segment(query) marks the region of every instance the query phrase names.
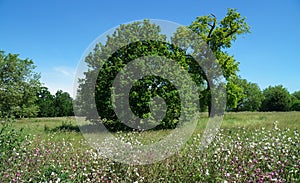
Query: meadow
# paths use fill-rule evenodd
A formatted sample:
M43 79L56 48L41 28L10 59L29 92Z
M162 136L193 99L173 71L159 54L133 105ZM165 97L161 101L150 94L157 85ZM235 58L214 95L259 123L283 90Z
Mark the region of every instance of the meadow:
M300 112L243 112L239 113L226 113L219 132L210 145L202 150L199 147L201 136L205 128L207 118L206 114L201 114L197 127L192 137L182 149L174 155L158 163L146 165L133 165L123 164L101 157L95 149L91 148L81 134L74 118L70 117L64 118L40 118L22 119L15 121L12 125L1 131L1 141L7 137L17 137L10 138L8 144L17 144L9 149L3 147L0 171L0 182L7 182L300 182L299 167L300 163L299 150L300 136L299 132L300 126ZM164 137L171 130L138 132L125 134L126 139L135 143L146 144L150 141L155 141Z

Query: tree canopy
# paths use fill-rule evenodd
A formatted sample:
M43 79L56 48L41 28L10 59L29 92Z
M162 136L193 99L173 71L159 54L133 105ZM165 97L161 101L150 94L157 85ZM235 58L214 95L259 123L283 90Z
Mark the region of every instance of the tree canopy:
M37 95L38 97L37 104L39 108L38 117L56 117L69 116L73 116L73 106L72 104L73 100L69 94L69 93L58 90L53 96L50 92L47 87L41 87Z
M0 118L10 117L14 118L29 117L37 117L35 116L43 117L66 116L70 116L74 115L73 112L72 99L68 93L60 90L54 96L49 92L47 87L43 87L40 81L40 75L34 71L35 67L33 60L19 58L19 55L10 53L6 54L2 51L0 51Z
M264 99L262 103L261 110L264 111L289 111L289 110L291 106L291 98L290 93L287 91L288 90L281 85L277 85L279 86L273 86L275 87L270 86L264 90L263 91Z
M235 82L235 84L241 87L243 91L244 96L238 101L238 104L236 108L232 110L239 111L259 111L264 97L258 85L255 83L248 82L246 79L237 78L234 82Z
M296 92L292 93L292 97L293 96L298 100L300 100L300 90L298 91L294 91Z
M38 112L39 108L36 104L37 98L36 94L40 88L41 84L39 80L40 76L38 73L34 72L35 66L32 60L26 59L20 59L17 54L6 54L2 51L0 51L0 113L0 117L28 117L35 116Z
M141 57L150 56L162 56L174 60L178 63L191 74L193 79L197 85L200 103L210 106L210 91L212 84L204 73L203 68L199 67L192 56L198 56L201 51L194 47L192 51L183 47L178 47L167 42L166 35L162 34L160 27L152 23L148 19L141 22L136 22L126 25L122 25L111 35L107 36L106 44L98 43L85 59L89 69L85 74L85 78L81 80L77 101L80 101L81 109L86 111L85 115L92 119L98 119L94 114L88 114L89 109L91 109L91 100L95 99L98 113L102 119L107 119L107 121L117 121L117 117L114 111L111 95L113 88L113 82L118 73L131 61ZM241 88L232 81L237 77L236 73L238 70L238 63L233 56L228 54L225 50L231 47L232 43L238 36L249 32L249 27L237 11L233 9L229 9L225 17L218 22L215 16L211 15L199 17L188 27L202 38L202 42L206 43L216 56L217 62L221 68L227 82L227 92L229 105L236 107L238 102L243 94ZM176 119L180 116L180 99L173 82L168 81L163 78L155 76L149 76L141 78L136 82L130 92L129 98L132 111L138 116L144 118L148 117L150 112L149 105L153 97L158 96L164 99L167 104L167 112L161 125L165 128L170 128L174 127ZM180 27L174 34L171 39L174 42L179 39L184 39L185 33ZM94 98L89 94L91 90L95 90L95 94ZM145 36L143 41L138 40L137 36ZM110 123L110 127L113 128L114 124L118 125L119 123ZM210 70L213 70L216 66L212 64ZM95 73L97 76L96 80L92 80ZM125 79L123 83L126 85ZM94 87L92 83L96 83Z
M237 79L237 74L239 62L237 62L233 56L228 54L226 50L230 48L232 44L237 38L237 36L245 34L250 32L250 29L244 18L234 9L228 9L226 16L218 22L216 16L212 14L205 16L200 16L196 18L189 27L190 29L199 34L202 38L212 50L216 56L217 62L222 68L223 74L227 81L227 106L234 108L238 106L238 101L242 99L243 93L242 88L233 82ZM210 86L208 86L204 93L206 103L209 107L210 103Z

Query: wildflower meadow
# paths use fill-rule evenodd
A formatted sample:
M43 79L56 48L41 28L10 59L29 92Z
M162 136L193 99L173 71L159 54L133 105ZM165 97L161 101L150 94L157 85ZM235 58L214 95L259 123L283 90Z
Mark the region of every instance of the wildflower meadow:
M257 113L246 113L242 114L227 114L221 128L212 142L207 147L199 148L203 131L200 124L192 137L183 148L174 155L162 161L153 164L143 165L134 165L118 163L100 156L97 150L90 147L79 131L76 130L76 124L72 118L48 119L29 119L15 122L10 126L2 126L1 135L1 163L0 182L7 182L250 182L300 182L299 167L300 163L299 154L300 146L299 119L300 113L293 113L293 118L289 118L290 123L282 121L284 116L278 121L273 121L274 116L280 117L280 113L261 114ZM130 132L122 135L129 144L143 144L158 140L168 133L167 129L158 131ZM253 117L253 121L245 121L251 116ZM243 118L244 122L235 123ZM12 127L19 125L17 129Z

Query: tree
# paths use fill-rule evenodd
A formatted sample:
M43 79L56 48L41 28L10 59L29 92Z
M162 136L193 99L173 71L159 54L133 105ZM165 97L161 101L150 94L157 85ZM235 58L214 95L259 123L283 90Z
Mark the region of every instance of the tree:
M38 117L54 117L58 112L55 111L54 98L54 97L50 92L47 87L41 87L41 88L37 94L38 100L37 99L37 104L39 108Z
M95 50L86 57L85 61L91 69L85 73L86 77L81 83L79 87L79 93L76 101L81 101L81 109L86 111L85 115L91 120L97 122L98 117L90 113L91 109L91 100L95 100L90 94L91 90L95 89L95 99L98 113L102 119L107 119L106 124L108 129L113 130L123 130L128 128L119 121L112 104L111 97L111 93L113 90L113 82L119 71L123 69L126 64L133 60L147 56L162 56L182 62L192 58L186 56L184 52L167 43L166 36L160 33L160 27L152 23L148 20L141 22L136 22L126 25L122 25L110 36L108 36L105 45L100 43L96 45ZM154 76L148 76L139 79L134 85L131 90L129 100L133 113L141 118L145 118L149 117L150 110L149 106L151 99L157 96L164 98L168 105L166 117L161 125L165 128L173 128L176 124L176 120L180 114L180 102L178 93L172 83L160 77ZM142 34L143 32L147 41L142 41L138 40L136 34ZM105 56L115 49L116 45L124 45L113 53L109 58ZM93 87L95 72L101 68L100 72L97 75L96 86ZM129 78L121 80L121 85L125 85L129 83ZM147 71L146 68L142 68L141 72ZM132 125L135 125L135 121L131 121ZM152 40L161 40L159 41L150 41ZM127 42L132 44L126 45ZM125 113L123 116L129 115Z
M295 91L297 92L292 93L291 97L292 99L291 110L294 111L300 111L300 91Z
M231 47L232 43L236 40L238 35L249 33L250 29L245 20L235 9L228 9L227 15L220 21L218 22L215 15L211 14L211 15L197 17L197 19L188 27L195 32L199 34L215 54L217 62L221 67L224 75L227 81L227 103L228 107L235 108L237 107L238 103L243 97L243 92L240 86L234 83L237 77L238 65L239 63L235 60L233 56L228 54L227 49ZM212 87L207 84L207 88L202 95L207 99L204 102L210 107L210 88ZM212 116L214 114L209 114ZM208 83L207 78L206 81Z
M286 88L285 88L281 85L277 85L279 86L273 86L275 87L270 86L263 91L264 98L261 109L263 111L287 111L290 109L291 103L291 97L289 93Z
M292 111L300 111L300 100L296 100L292 103L291 110Z
M74 115L73 110L73 102L72 104L73 99L70 97L69 93L65 92L61 91L63 90L58 90L55 95L54 99L55 115L57 117L68 116L72 116Z
M294 91L296 92L292 93L292 96L296 97L297 100L300 100L300 90L298 91Z
M111 97L111 93L114 91L113 82L117 75L130 61L147 56L162 56L175 61L189 72L197 86L200 103L204 103L210 107L210 92L213 84L217 86L217 79L210 83L203 69L197 63L192 56L200 58L209 58L199 47L195 46L192 53L188 48L175 46L167 42L166 35L161 34L160 27L146 20L142 22L136 22L126 25L122 25L111 35L107 36L107 40L105 44L97 43L93 51L89 53L85 60L89 69L85 74L85 78L81 80L76 101L81 105L80 111L85 110L85 115L91 120L97 122L99 113L100 118L110 121L108 128L113 129L120 127L125 128L118 120L118 116L116 115ZM233 57L228 54L225 50L231 47L231 43L236 40L236 36L249 32L249 28L244 19L234 9L229 9L227 14L223 20L217 22L215 17L211 15L197 18L188 28L200 35L216 56L217 62L220 66L228 82L227 87L230 105L236 106L242 92L240 88L231 81L235 78L238 70L238 64ZM138 79L139 81L135 83L130 92L129 99L130 106L134 114L142 118L148 118L150 111L151 98L158 96L164 99L168 105L166 115L160 125L163 128L172 128L176 125L175 121L179 118L181 106L180 99L173 82L157 76L149 76ZM184 29L179 28L171 39L172 43L184 39L185 34ZM93 112L89 113L94 106L91 105L95 99L97 110L97 114ZM144 35L144 41L137 40L138 35ZM128 82L122 79L120 84L125 86ZM210 68L212 71L217 65L207 64L212 66ZM91 90L95 90L95 96L92 96ZM211 116L216 115L209 110ZM175 74L176 71L169 71Z
M36 116L38 111L38 107L36 104L37 97L36 93L37 93L40 87L40 75L34 72L35 67L33 61L28 59L20 59L17 54L6 54L2 51L0 51L0 113L0 117L10 116L17 117L29 117Z
M258 111L260 108L263 100L263 96L262 92L257 84L255 83L248 82L246 79L237 78L237 79L238 80L234 81L236 85L240 86L242 88L244 96L243 97L243 98L238 101L238 104L237 107L233 110L238 111Z

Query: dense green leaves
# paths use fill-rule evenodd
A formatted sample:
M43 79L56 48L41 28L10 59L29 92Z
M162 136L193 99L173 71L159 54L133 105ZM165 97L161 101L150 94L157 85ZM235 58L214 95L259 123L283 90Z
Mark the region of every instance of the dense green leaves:
M292 92L292 96L293 96L298 100L300 100L300 90L298 91L297 91L293 93Z
M235 84L241 87L243 91L244 96L238 101L238 104L236 108L235 107L235 111L258 111L260 108L264 97L260 89L256 83L253 83L249 82L245 79L242 79L238 78L234 81L235 83Z
M271 87L271 86L267 88L263 91L264 99L261 108L262 111L287 111L290 109L291 103L291 97L289 93L286 88L285 89L282 85L278 85L278 86Z
M55 95L54 99L55 115L55 116L59 117L64 116L73 116L73 105L71 96L66 92L61 91L63 90L58 90Z
M38 93L38 97L37 104L40 110L39 111L38 116L41 117L54 117L69 116L73 116L73 107L72 102L73 100L67 92L63 92L62 90L58 90L55 95L53 95L49 92L47 87L41 87L41 89Z
M32 60L26 59L20 59L17 54L5 54L2 50L0 53L0 113L0 117L10 116L19 117L28 117L35 116L38 111L38 107L35 102L36 102L37 98L36 94L40 87L39 77L40 78L39 74L35 73L34 70L35 67Z
M192 76L193 80L197 86L196 92L198 92L200 103L203 108L211 105L210 96L211 89L218 85L221 73L215 73L217 66L212 63L208 63L211 58L209 54L204 48L205 44L209 46L215 55L218 63L227 81L227 93L230 106L237 107L237 102L241 99L242 93L242 89L232 81L236 76L238 69L238 63L234 58L226 52L226 49L231 47L232 42L236 39L238 35L248 33L249 28L245 21L235 10L229 9L227 15L221 21L217 22L216 17L211 15L207 16L199 17L188 27L193 31L203 38L203 40L196 40L190 48L185 46L189 44L183 41L191 39L189 34L182 28L178 29L171 39L173 43L181 43L179 48L173 45L167 43L166 36L161 33L160 27L146 20L142 22L135 22L131 24L121 25L113 34L108 36L105 44L98 43L85 59L89 69L85 74L85 79L82 79L76 101L81 106L80 110L89 119L97 121L99 119L97 115L109 123L109 128L116 129L119 123L111 98L111 94L113 91L113 82L118 73L131 61L146 56L161 56L175 61ZM164 128L175 128L174 123L180 115L180 99L172 81L166 81L165 79L154 76L148 76L140 79L133 87L130 94L130 107L134 114L142 118L149 117L150 109L149 107L151 99L156 96L162 97L166 102L168 106L166 115L161 125ZM202 58L206 68L202 68L194 61L193 57ZM98 115L92 111L94 97L95 99ZM120 83L125 86L128 78L124 78ZM96 95L93 97L91 93L93 89ZM222 101L215 99L217 103ZM142 35L142 41L140 41Z
M297 100L293 102L291 107L291 111L300 111L300 100Z
M47 87L41 87L40 91L38 92L38 96L37 105L39 106L39 110L38 115L40 117L54 117L56 112L55 113L54 96L49 92Z
M294 111L300 111L300 91L297 91L291 94L293 95L291 96L292 100L291 110Z
M231 47L233 42L236 40L238 35L246 34L250 32L250 28L245 21L245 18L240 15L235 9L228 9L227 15L220 21L218 22L216 17L213 14L205 16L197 17L195 21L193 21L189 28L200 35L214 53L216 57L217 62L220 66L227 81L227 100L228 98L227 105L232 108L237 107L238 101L242 98L243 94L241 87L237 85L233 82L237 76L236 74L239 69L238 66L239 62L236 61L233 56L228 54L225 50ZM209 95L207 90L205 95ZM209 105L209 100L207 100L207 105ZM209 91L209 84L208 89ZM211 67L214 68L214 66Z
M6 120L3 124L1 121L0 126L0 171L2 171L8 168L8 167L4 166L8 163L8 160L13 156L13 152L20 151L21 149L22 142L25 140L25 134L23 131L23 129L14 129L9 121L8 119L4 119Z

